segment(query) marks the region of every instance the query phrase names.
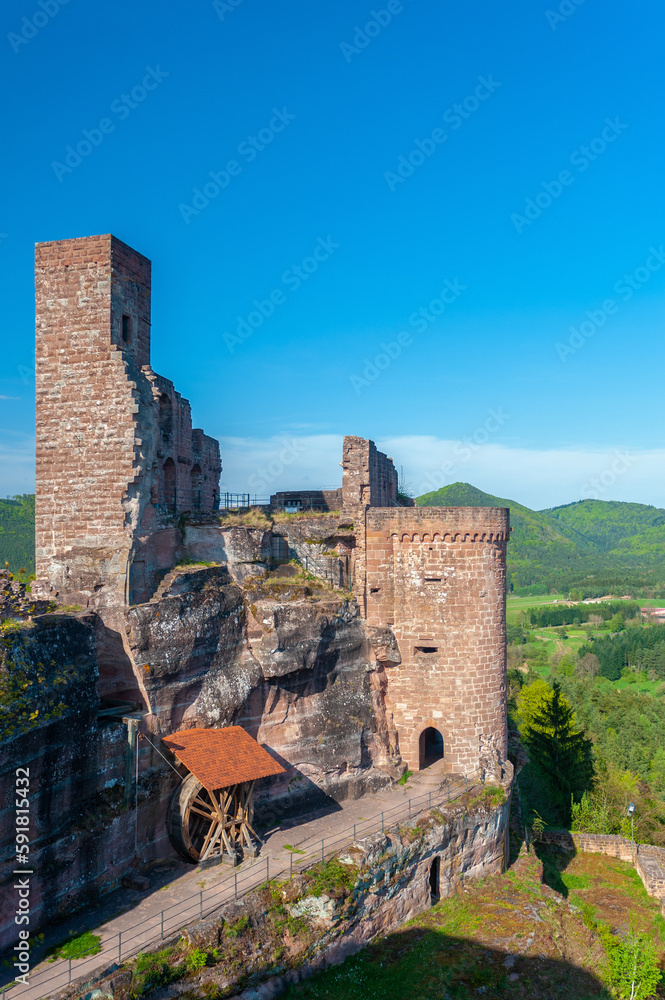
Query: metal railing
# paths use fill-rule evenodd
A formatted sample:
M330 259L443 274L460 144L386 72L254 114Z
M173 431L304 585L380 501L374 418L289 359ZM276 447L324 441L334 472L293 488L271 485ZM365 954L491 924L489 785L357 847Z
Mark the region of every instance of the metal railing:
M254 495L247 493L222 492L219 496L218 505L220 509L239 509L260 506L270 506L270 496L264 496Z
M2 988L2 1000L18 1000L29 995L35 1000L45 1000L55 991L64 988L76 978L102 970L112 963L125 961L143 950L166 940L195 920L207 918L226 903L240 899L263 884L279 878L289 878L336 856L353 841L377 832L389 832L396 829L402 821L415 818L423 810L446 804L464 793L477 781L483 781L482 772L476 771L437 790L409 798L407 802L351 825L335 837L315 839L303 858L294 862L294 852L289 850L289 860L283 864L268 857L255 859L216 883L141 920L103 942L102 951L92 958L57 962L54 970L43 970L30 977L28 987L8 985ZM153 932L147 939L146 930Z
M219 509L220 499L218 492L208 489L201 488L195 489L174 488L160 491L154 505L159 512L167 514L175 514L187 511L215 511Z

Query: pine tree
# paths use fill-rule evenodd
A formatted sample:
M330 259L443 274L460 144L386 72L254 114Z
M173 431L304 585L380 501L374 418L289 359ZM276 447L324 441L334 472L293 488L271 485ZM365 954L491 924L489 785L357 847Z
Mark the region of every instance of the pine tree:
M580 800L584 792L591 787L594 772L592 756L592 742L580 731L576 730L574 714L572 707L561 691L560 685L554 681L550 696L542 699L539 709L534 713L523 734L532 760L548 783L563 821L568 825L571 818L571 802Z

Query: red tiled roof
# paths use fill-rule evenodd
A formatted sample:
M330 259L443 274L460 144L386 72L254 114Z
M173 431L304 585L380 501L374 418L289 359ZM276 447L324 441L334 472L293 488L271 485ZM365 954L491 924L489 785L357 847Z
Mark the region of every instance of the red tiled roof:
M239 725L217 729L196 728L177 732L163 739L164 743L188 769L208 790L213 791L236 784L284 772L284 768L276 761Z

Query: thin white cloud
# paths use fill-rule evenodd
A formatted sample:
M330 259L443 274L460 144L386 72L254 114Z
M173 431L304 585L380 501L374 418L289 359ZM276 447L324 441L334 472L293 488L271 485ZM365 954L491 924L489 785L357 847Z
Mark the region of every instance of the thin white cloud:
M535 509L560 505L587 498L628 501L665 506L665 449L642 450L634 448L529 449L490 443L482 445L472 438L463 441L443 440L430 436L403 436L377 442L383 451L387 449L399 466L403 455L405 479L411 482L416 493L421 494L456 481L467 482L489 493L517 501Z
M0 400L19 400L22 398L20 397L5 395L0 394Z
M484 431L463 441L441 439L434 436L415 435L376 439L377 446L392 457L398 469L403 466L405 480L418 495L457 481L470 483L483 491L520 502L537 510L590 497L637 502L665 508L665 449L613 448L593 448L529 449L484 442ZM331 434L302 435L286 433L269 437L228 437L220 439L223 466L222 491L247 492L263 497L282 490L341 486L342 435ZM34 438L0 430L0 496L34 491Z
M665 507L665 449L643 450L632 448L528 449L485 442L485 426L464 441L442 439L426 435L400 436L377 440L377 446L392 457L398 470L403 467L405 480L418 495L457 481L467 482L489 493L514 500L536 509L559 505L590 497L607 500L625 500ZM221 441L224 468L222 489L266 495L281 490L341 485L342 436L338 435L301 436L285 434L269 438L226 438Z

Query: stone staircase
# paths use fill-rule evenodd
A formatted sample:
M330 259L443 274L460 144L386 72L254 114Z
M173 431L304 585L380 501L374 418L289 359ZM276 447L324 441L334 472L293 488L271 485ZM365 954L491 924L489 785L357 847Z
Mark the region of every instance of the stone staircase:
M421 770L416 772L409 778L408 784L414 788L419 794L437 790L449 782L452 785L459 786L461 782L464 782L464 776L459 774L453 774L446 769L445 761L441 759Z
M186 567L182 567L176 566L167 573L160 583L154 594L148 603L157 603L165 597L167 592L170 587Z

